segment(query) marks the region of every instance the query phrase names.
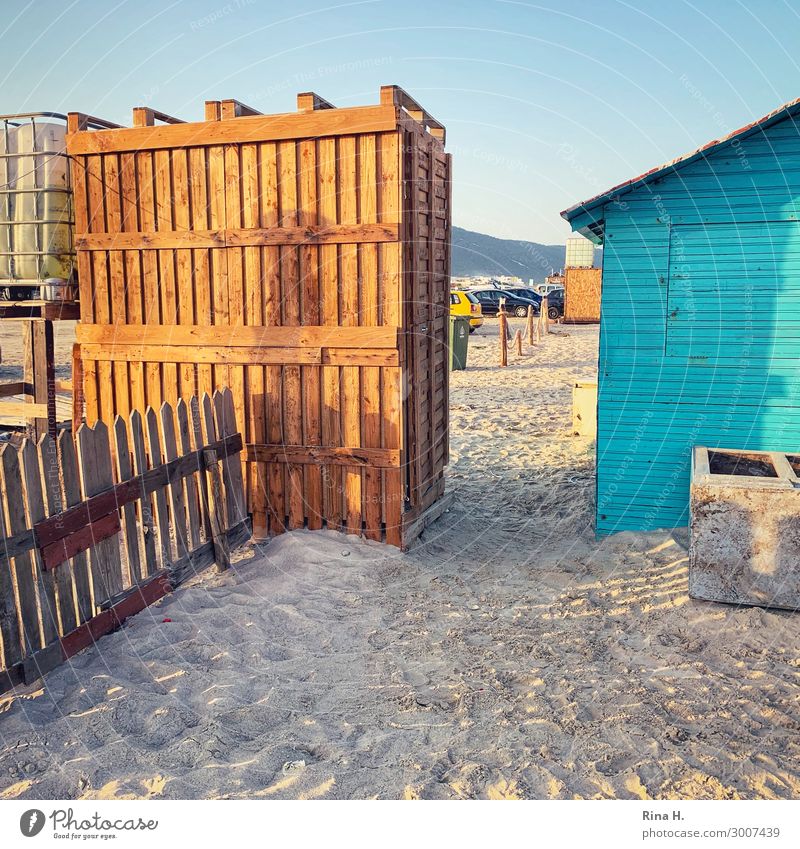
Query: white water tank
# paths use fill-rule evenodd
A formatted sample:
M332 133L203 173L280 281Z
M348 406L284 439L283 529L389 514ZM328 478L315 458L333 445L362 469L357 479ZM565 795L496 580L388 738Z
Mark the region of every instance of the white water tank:
M66 125L35 116L15 118L10 117L0 121L0 182L3 188L0 197L0 286L7 287L14 293L27 292L29 298L39 295L46 300L68 299L74 259L73 242L72 197L65 146Z
M593 266L594 254L594 246L592 242L581 236L570 237L566 241L566 255L565 268L589 268Z

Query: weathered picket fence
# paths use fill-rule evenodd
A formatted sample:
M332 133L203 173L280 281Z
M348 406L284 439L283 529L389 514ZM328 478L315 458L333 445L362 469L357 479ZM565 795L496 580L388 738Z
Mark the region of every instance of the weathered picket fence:
M172 406L165 404L158 411L132 412L127 422L118 415L110 431L104 423L80 427L75 436L64 430L55 442L49 435L0 448L0 481L2 488L0 563L0 691L35 680L170 591L185 578L213 564L227 569L231 550L250 537L241 466L242 437L236 428L232 395L227 389Z

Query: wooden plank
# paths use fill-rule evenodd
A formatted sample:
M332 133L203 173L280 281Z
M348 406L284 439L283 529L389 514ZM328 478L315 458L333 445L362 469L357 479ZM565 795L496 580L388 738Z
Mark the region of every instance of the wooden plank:
M376 142L378 157L378 221L398 220L402 214L401 187L401 149L399 132L378 135ZM402 257L400 244L386 244L378 246L378 259L380 271L379 286L379 320L382 325L396 326L402 323ZM406 466L402 438L405 427L405 414L401 399L402 374L400 368L385 368L381 375L381 397L382 447L401 450L401 465ZM405 472L401 470L384 470L381 504L386 541L397 546L401 543L400 521L406 493ZM403 251L407 250L408 240L403 230ZM401 348L406 344L404 339L397 344Z
M260 172L262 205L261 214L263 227L279 227L278 153L276 144L270 143L261 146L261 167ZM280 249L275 246L265 246L262 259L264 324L277 326L282 324L281 282L280 277ZM266 474L261 480L265 496L266 522L268 531L273 534L283 532L286 513L286 503L284 483L284 468L277 464L269 464L266 468ZM278 366L267 366L265 370L265 439L272 441L281 441L283 392L282 369ZM257 523L263 526L263 518L254 515L254 530Z
M318 212L319 224L324 226L338 223L337 142L336 138L321 138L318 142L317 152L318 162ZM338 327L340 322L338 260L338 248L333 245L322 245L320 249L320 294L322 306L320 319L323 325ZM341 444L340 371L338 367L328 366L322 368L322 396L321 439L324 446L336 446ZM340 529L342 521L344 481L342 470L335 466L325 466L322 471L323 481L323 509L327 526L332 529ZM276 442L281 441L272 434L269 441Z
M198 467L198 492L201 516L201 523L206 540L211 540L211 529L209 513L209 505L208 480L201 463ZM203 431L203 415L198 397L192 397L189 404L189 414L193 445L197 450L205 445L206 441Z
M340 224L358 226L358 180L356 144L356 136L343 136L338 141L338 157L337 166ZM347 244L340 247L340 324L344 327L357 327L360 322L360 284L357 246ZM349 365L341 369L341 389L342 439L346 445L361 445L361 402L362 396L359 367ZM346 469L344 473L344 501L346 527L349 533L360 534L362 527L362 473L360 469Z
M22 659L23 651L16 592L15 566L7 552L7 545L0 549L0 629L2 656L2 667L7 670ZM5 510L0 515L0 528L5 543L14 534L10 529ZM0 482L0 492L6 498L5 473ZM2 451L14 451L13 446L5 445ZM2 463L0 463L0 472L3 472Z
M39 606L37 601L35 567L30 552L14 558L14 563L11 573L16 595L16 602L19 631L22 639L22 650L24 654L29 654L43 646L40 624ZM28 527L25 512L25 502L17 448L7 443L0 448L0 470L2 470L2 489L3 509L7 534L12 535L18 534Z
M120 506L124 531L123 537L125 542L126 564L127 573L125 577L126 584L140 583L146 575L142 569L139 533L135 505L129 503ZM113 425L116 473L116 479L118 483L128 482L134 476L128 439L128 432L126 422L121 416L116 416Z
M362 227L378 220L378 154L375 135L364 135L358 139L359 185L359 211ZM363 446L367 448L381 448L381 392L380 367L362 367L361 375L362 401L360 413ZM360 247L360 276L362 283L359 295L359 312L361 324L368 326L378 326L379 320L378 246L365 244ZM363 471L363 502L364 532L367 538L378 541L382 540L382 471L370 463Z
M25 439L19 453L24 501L28 527L33 527L46 517L42 487L42 475L36 443L30 439ZM54 576L50 573L45 573L42 567L42 559L39 550L33 550L30 556L36 592L42 638L42 647L47 646L57 638L59 633L58 609Z
M190 550L187 520L186 503L183 477L170 480L169 490L170 506L172 520L171 524L174 534L177 553L176 560L186 556ZM164 452L164 459L169 462L178 459L179 455L177 444L175 429L174 410L169 404L164 403L161 408L160 413Z
M8 418L24 418L31 420L47 421L48 407L46 404L17 401L4 401L0 403L0 420Z
M109 232L118 233L122 228L121 186L119 156L112 154L103 157L104 198L106 210L106 226ZM113 250L107 252L109 275L110 321L115 324L127 322L126 282L124 256L121 251ZM129 369L126 362L113 362L114 392L113 413L128 416L131 407ZM104 416L104 420L109 427L114 418ZM100 386L101 393L105 388Z
M43 547L41 551L42 563L47 575L52 575L53 570L77 554L91 549L100 542L117 536L122 529L119 513L115 512L82 526L62 539Z
M85 408L84 387L85 383L84 366L81 356L79 343L75 342L72 346L71 355L74 386L72 412L72 434L76 433L81 424L83 423L85 415ZM96 384L96 378L92 377L92 382Z
M134 472L142 482L139 497L139 515L142 526L144 559L141 563L141 574L143 579L159 568L156 552L155 533L155 523L153 505L153 496L145 490L143 480L145 474L149 468L148 464L142 415L139 411L133 411L130 416L130 424L131 446Z
M298 180L296 143L292 141L278 144L279 164L279 225L292 229L298 225ZM281 299L283 307L283 325L298 326L301 322L301 289L298 264L299 252L296 246L285 246L280 248ZM302 402L301 369L297 362L286 363L283 370L283 439L294 443L302 443ZM290 463L286 468L285 482L287 502L287 516L289 529L295 529L304 527L305 509L303 487L303 471L301 466Z
M154 153L156 217L159 232L175 230L175 194L173 189L172 164L170 151L158 150ZM177 300L175 251L171 249L164 249L157 252L161 309L161 322L165 324L177 324ZM164 401L176 402L179 393L178 372L176 363L164 362L161 367L161 396L156 404L150 403L154 410L158 410Z
M156 231L157 221L153 154L147 150L136 154L138 212L142 229L150 231ZM146 325L157 325L162 322L159 286L159 270L157 253L146 251L141 253L143 294L143 319ZM146 403L157 408L162 402L161 367L159 363L145 363L144 370Z
M230 489L226 489L226 499L230 508L230 514L233 520L229 528L246 520L248 515L243 473L245 458L225 453L224 457L231 456L230 471ZM238 443L239 434L236 415L234 409L234 398L231 389L225 389L220 393L221 403L215 403L215 412L217 419L217 431L222 441L229 441L234 440ZM220 450L215 448L219 457Z
M346 349L375 348L396 349L398 342L398 327L288 326L242 326L222 334L220 329L194 325L160 325L155 327L144 325L95 325L82 323L76 326L76 337L80 343L92 343L110 346L127 345L191 346L196 347L214 345L225 348L261 346L266 347L333 347ZM222 335L224 339L224 346L220 344Z
M89 251L190 249L207 248L316 245L321 244L365 244L395 242L399 237L399 223L374 223L369 225L350 224L346 225L261 227L255 226L229 226L219 230L204 229L188 230L180 227L176 230L97 233L85 233L76 237L77 250ZM186 181L186 176L181 169L181 179Z
M298 224L302 227L313 227L317 225L317 149L316 141L300 141L298 145L299 194L298 199ZM301 247L299 253L299 272L302 290L301 324L307 326L320 326L320 288L319 265L321 253L318 247L306 244ZM321 442L321 369L315 366L302 366L301 370L302 392L302 443L311 446L319 446ZM307 527L311 530L321 529L323 524L322 469L316 465L305 465L303 469L304 510ZM298 95L298 108L306 108L301 106L301 95ZM314 108L313 100L308 106Z
M61 478L57 442L46 434L41 437L37 446L46 517L52 517L61 513L63 509L63 502L61 490ZM60 634L66 633L74 629L78 623L73 586L72 567L71 563L64 563L54 573L56 604Z
M226 195L225 156L223 147L209 147L207 152L209 216L208 221L211 228L224 228L226 217ZM211 324L230 326L229 308L230 302L228 279L228 265L229 259L227 250L214 248L211 252ZM213 389L230 384L230 376L228 366L216 365L213 370ZM234 126L233 122L222 122L227 126Z
M92 429L85 425L80 428L77 435L79 466L83 495L87 498L109 489L113 486L112 461L107 427L104 422L98 421ZM88 554L92 573L95 605L100 605L123 589L122 567L118 541L112 538L99 541Z
M162 487L154 490L153 499L155 506L155 525L157 532L158 541L159 563L161 568L166 568L172 559L171 553L172 549L170 538L170 519L168 510L166 492ZM147 437L148 454L151 468L156 468L162 464L162 453L160 441L157 416L152 407L148 407L144 419L144 424Z
M230 567L230 556L225 533L226 511L223 484L223 472L217 453L212 449L204 449L204 464L207 487L203 491L207 493L206 514L214 548L216 564L219 572ZM202 419L205 444L210 444L216 440L218 434L216 427L212 399L205 393L200 402L200 415Z
M45 432L55 437L56 432L54 346L52 321L47 320L24 321L23 333L24 368L23 381L32 387L32 400L36 406L28 408L27 413L33 417L28 424L29 434L36 438ZM4 402L3 411L6 415L12 415L13 402Z
M398 123L394 106L367 106L265 116L242 117L234 121L222 121L211 123L189 123L138 128L71 133L67 134L67 152L71 156L123 151L157 150L171 148L310 138L367 132L381 132L394 129Z
M241 158L242 180L242 224L247 228L261 226L261 185L262 177L259 146L255 144L242 145ZM243 320L246 325L263 326L265 322L264 313L264 275L262 271L262 259L264 252L261 247L244 247L244 303ZM264 367L260 364L248 366L245 370L246 390L247 394L246 413L239 424L246 438L256 441L265 439L265 412ZM262 463L258 468L252 466L246 470L248 481L247 487L253 519L253 531L256 538L264 539L268 534L266 511L266 493L264 483L266 468Z
M192 550L198 548L201 543L201 524L199 499L196 476L193 472L184 479L187 514L189 544ZM176 407L177 426L180 445L180 450L183 455L189 455L194 449L191 438L188 407L184 399L180 399Z
M246 445L248 462L278 462L308 464L317 464L321 463L348 466L383 468L400 468L400 451L395 449L334 446L336 447L281 444L254 444L250 443Z
M191 227L190 188L188 150L172 150L174 213L175 226L178 230L189 231ZM177 323L182 324L194 324L194 288L192 251L188 249L177 249L175 255L177 298ZM179 369L179 384L178 397L188 398L197 393L195 363L183 363Z
M59 436L57 441L62 483L63 503L66 509L77 506L82 500L80 488L78 464L75 442L72 434L64 431ZM74 596L78 618L78 622L85 622L95 613L93 583L87 555L82 553L75 556L72 561L72 567L74 587Z
M194 231L208 227L209 218L206 165L206 150L193 148L188 151L191 211L191 226ZM192 251L193 269L193 289L195 322L200 325L210 325L212 320L211 291L211 251L204 249L196 249ZM198 394L213 391L213 369L211 365L199 364L197 368L197 376Z

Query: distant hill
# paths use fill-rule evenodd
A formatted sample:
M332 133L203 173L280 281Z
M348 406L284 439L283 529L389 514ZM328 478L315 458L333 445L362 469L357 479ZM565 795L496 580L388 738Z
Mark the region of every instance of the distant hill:
M565 258L565 245L547 245L526 241L501 239L457 227L452 227L452 276L510 275L541 282L551 273L551 269L559 270L563 267ZM598 248L595 252L595 264L599 264L602 252Z

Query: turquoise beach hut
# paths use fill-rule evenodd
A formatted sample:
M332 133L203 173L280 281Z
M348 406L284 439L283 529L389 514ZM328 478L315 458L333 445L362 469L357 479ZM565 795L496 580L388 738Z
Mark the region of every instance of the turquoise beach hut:
M572 228L604 247L599 360L596 527L598 534L677 527L687 524L692 445L800 453L800 100L796 100L724 137L561 212Z

